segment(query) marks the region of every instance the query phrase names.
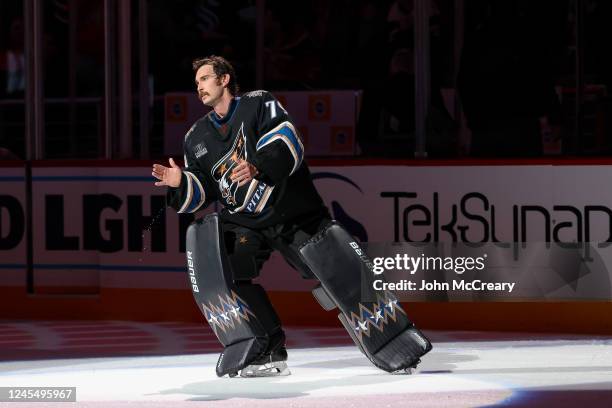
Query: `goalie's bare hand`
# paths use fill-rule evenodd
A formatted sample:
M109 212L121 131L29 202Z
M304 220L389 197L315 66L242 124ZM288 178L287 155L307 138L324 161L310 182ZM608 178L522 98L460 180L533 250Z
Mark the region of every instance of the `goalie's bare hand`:
M154 164L152 174L156 179L161 181L155 182L155 186L169 186L174 188L179 187L181 180L182 171L180 167L176 165L176 164L172 158L169 159L170 168L159 164Z
M253 165L245 160L240 160L237 166L233 170L230 178L232 182L238 182L238 186L240 187L250 182L258 173L257 168Z

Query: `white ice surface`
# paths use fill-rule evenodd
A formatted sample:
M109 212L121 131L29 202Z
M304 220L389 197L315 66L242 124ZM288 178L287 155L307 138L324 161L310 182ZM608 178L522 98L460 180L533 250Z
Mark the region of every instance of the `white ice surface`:
M289 349L289 365L293 375L286 377L246 379L238 378L217 378L214 371L218 354L205 354L152 357L88 358L51 360L17 361L0 363L0 386L70 386L77 387L77 401L104 401L225 400L233 398L253 398L260 399L326 397L351 397L367 395L484 391L501 392L505 395L532 389L612 390L612 339L597 339L582 338L568 340L498 341L451 341L435 342L433 351L424 357L416 375L391 375L377 369L353 346L341 347Z

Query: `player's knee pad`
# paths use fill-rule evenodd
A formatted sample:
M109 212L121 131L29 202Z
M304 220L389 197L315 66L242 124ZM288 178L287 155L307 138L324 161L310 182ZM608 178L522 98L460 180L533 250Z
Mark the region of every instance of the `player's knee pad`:
M372 278L371 263L364 252L348 232L336 222L332 222L300 248L300 253L305 262L322 284L312 292L324 309L330 310L337 306L341 312L338 317L362 352L378 367L386 371L391 372L415 366L418 362L420 357L430 351L432 347L429 341L411 322L393 294L389 292L375 293L370 283ZM370 292L363 294L362 289ZM374 301L362 301L370 298ZM362 286L362 279L366 280Z
M219 340L225 348L218 361L216 371L219 376L235 373L262 356L278 343L284 343L284 336L280 327L280 321L265 292L261 286L248 283L234 284L230 262L225 250L221 225L217 214L211 214L191 224L187 231L186 247L187 259L193 294L196 302Z

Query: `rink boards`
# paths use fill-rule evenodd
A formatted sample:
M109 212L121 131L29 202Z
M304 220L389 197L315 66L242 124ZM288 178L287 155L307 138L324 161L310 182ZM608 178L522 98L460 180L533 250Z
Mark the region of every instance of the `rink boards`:
M173 210L164 211L164 190L154 187L148 162L126 163L110 166L40 162L32 168L32 236L31 255L32 273L27 284L28 245L25 170L20 166L0 167L0 314L4 317L80 318L84 319L201 320L199 313L193 304L185 271L184 232L191 219L178 217ZM311 169L317 187L334 216L363 242L398 242L431 240L450 241L454 238L471 241L541 242L554 233L560 240L572 241L606 242L612 235L612 189L606 188L612 175L612 168L604 162L563 163L527 162L516 164L497 162L354 162L315 162ZM497 317L502 312L508 328L523 329L612 332L611 303L602 299L581 298L582 302L555 302L471 303L443 303L417 302L410 305L411 316L424 326L432 328L499 328ZM293 324L318 324L335 322L334 314L322 312L309 293L312 283L302 279L276 254L264 268L260 281L269 290L282 318Z

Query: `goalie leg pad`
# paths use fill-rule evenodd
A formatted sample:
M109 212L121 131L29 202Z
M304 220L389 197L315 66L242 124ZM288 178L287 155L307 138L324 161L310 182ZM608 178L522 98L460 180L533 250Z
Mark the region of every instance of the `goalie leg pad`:
M277 347L279 342L284 343L284 335L281 329L280 321L265 292L261 286L246 282L237 284L233 282L233 275L224 244L222 227L217 214L212 214L191 224L187 231L186 248L187 260L194 299L220 342L225 348L219 358L216 369L217 375L234 374L263 356L272 348Z
M313 295L320 305L324 310L329 311L336 309L337 307L336 303L332 299L325 291L325 289L319 283L312 291Z
M350 234L336 222L332 222L298 249L302 258L321 283L322 288L316 288L313 292L321 305L328 311L331 307L331 301L343 312L338 317L362 352L378 367L389 372L414 367L419 361L421 356L430 351L432 347L431 343L412 323L393 294L389 292L376 293L371 284L373 277L371 261ZM364 302L363 299L371 299L375 301Z

